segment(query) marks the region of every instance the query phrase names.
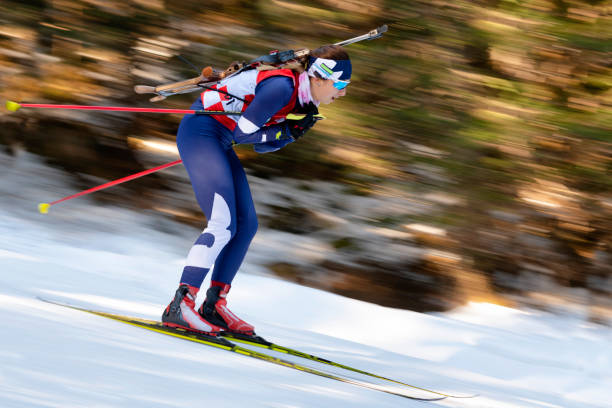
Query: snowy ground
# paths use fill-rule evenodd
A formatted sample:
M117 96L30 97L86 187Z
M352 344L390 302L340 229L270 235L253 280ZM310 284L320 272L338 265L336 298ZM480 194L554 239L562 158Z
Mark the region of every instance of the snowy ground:
M433 403L417 402L319 377L136 328L38 301L38 295L156 320L174 292L184 257L199 231L150 216L111 207L93 206L87 197L56 207L46 217L37 213L35 204L73 193L62 172L42 166L35 158L24 154L16 160L0 154L0 407L173 407L196 406L293 408L298 407L387 407L435 405L450 407L542 407L609 407L612 384L612 329L585 322L578 310L559 316L531 310L516 310L488 304L473 304L446 314L422 314L386 308L268 278L256 263L258 245L235 281L229 303L236 312L255 325L259 333L277 343L412 384L448 393L481 394L478 398L464 400L450 399Z

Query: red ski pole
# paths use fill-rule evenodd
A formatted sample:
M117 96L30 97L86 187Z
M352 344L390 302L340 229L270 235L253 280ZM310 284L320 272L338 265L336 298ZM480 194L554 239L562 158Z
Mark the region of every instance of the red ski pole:
M243 112L212 111L185 109L150 108L132 107L97 106L79 105L38 104L28 103L19 103L12 101L6 101L6 108L10 111L14 112L22 108L51 109L87 110L108 111L130 112L151 113L159 113L190 114L221 115L241 115Z
M150 169L113 181L98 186L63 198L49 203L39 203L38 208L40 213L44 214L48 213L49 208L53 205L97 191L132 180L161 170L182 163L182 160L178 160L173 162L172 162Z
M77 105L40 104L26 103L19 103L12 101L7 101L6 106L7 110L14 112L22 108L49 109L87 110L108 111L130 112L149 113L184 114L209 115L242 115L244 112L230 111L211 111L203 110L181 109L155 108L127 107L101 106ZM286 118L296 120L302 119L305 115L297 113L289 113ZM325 119L324 115L318 114L314 116L318 119Z
M55 109L84 110L113 111L151 113L199 114L197 115L242 115L242 112L222 111L212 111L185 109L150 108L128 107L99 106L77 105L40 104L26 103L19 103L12 101L6 101L6 108L10 111L14 112L22 108ZM48 213L49 208L53 205L119 184L144 176L180 163L183 161L179 160L116 180L49 203L40 203L38 207L40 212L44 214ZM288 114L286 119L301 119L306 115L302 114ZM324 115L318 114L314 116L320 119L324 119Z

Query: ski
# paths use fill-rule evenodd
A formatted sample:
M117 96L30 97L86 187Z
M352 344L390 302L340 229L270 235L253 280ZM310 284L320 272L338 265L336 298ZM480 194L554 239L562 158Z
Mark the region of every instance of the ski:
M413 400L426 401L437 401L448 398L442 394L423 389L418 390L435 395L431 397L413 395L404 390L359 380L344 376L319 370L287 360L282 359L237 345L224 337L210 336L195 332L163 326L161 322L99 311L77 306L71 304L37 297L43 302L87 313L151 331L202 344L223 350L304 372L345 383L402 397Z
M412 385L396 380L362 370L326 359L299 351L288 347L283 346L270 342L259 336L251 336L228 332L222 332L221 334L224 338L231 339L232 341L259 347L270 350L298 357L335 367L354 372L413 389L430 393L449 398L473 398L478 395L455 395L447 394Z

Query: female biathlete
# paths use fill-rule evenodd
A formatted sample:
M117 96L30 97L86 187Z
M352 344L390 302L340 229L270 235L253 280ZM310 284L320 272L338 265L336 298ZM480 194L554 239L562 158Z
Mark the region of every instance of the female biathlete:
M300 74L289 69L278 69L262 71L252 69L226 79L206 90L191 108L198 110L223 111L242 111L242 116L203 115L187 114L181 121L177 136L177 144L182 160L187 171L197 200L208 222L206 227L189 252L175 296L162 314L162 324L217 336L223 330L254 336L254 327L240 319L227 308L226 297L258 226L257 218L245 171L232 147L236 144L253 144L256 152L263 153L275 151L300 138L317 122L318 104L328 104L345 95L352 71L350 59L341 46L329 45L311 51L305 71ZM206 299L196 312L196 297L206 275L212 267L211 287L206 291ZM303 117L295 120L285 119L289 113L301 113Z

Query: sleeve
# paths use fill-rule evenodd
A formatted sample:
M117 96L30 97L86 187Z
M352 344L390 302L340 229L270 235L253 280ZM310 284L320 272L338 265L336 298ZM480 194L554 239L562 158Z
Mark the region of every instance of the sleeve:
M269 142L256 144L254 146L254 150L258 153L267 153L276 151L284 147L295 140L287 138L286 139L274 140Z
M264 127L271 117L279 111L290 102L294 87L292 79L287 77L276 76L263 80L256 88L254 98L239 120L234 132L234 140L239 144L251 144L264 143L272 141L276 142L280 139L290 138L287 126L283 123L266 127ZM275 150L287 144L287 143L277 148Z

